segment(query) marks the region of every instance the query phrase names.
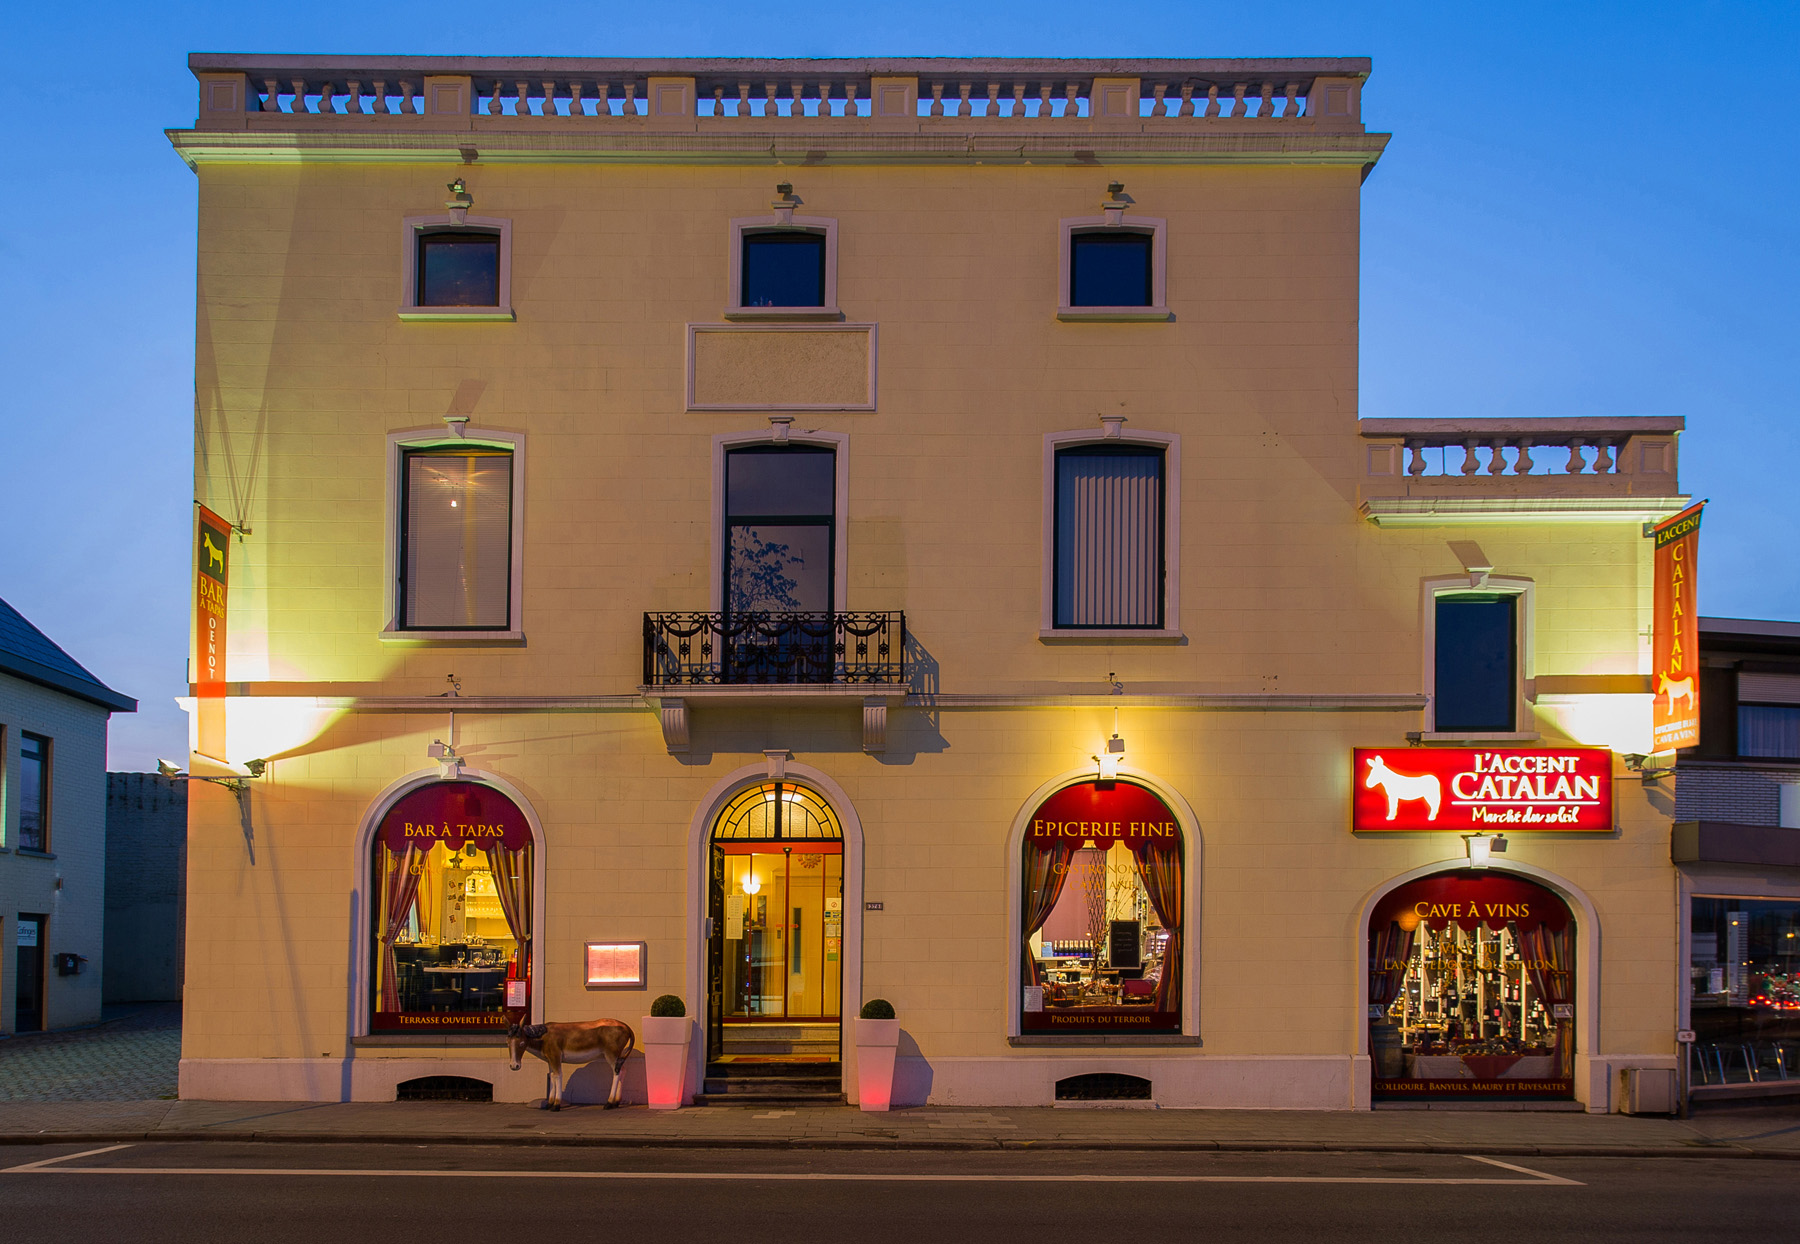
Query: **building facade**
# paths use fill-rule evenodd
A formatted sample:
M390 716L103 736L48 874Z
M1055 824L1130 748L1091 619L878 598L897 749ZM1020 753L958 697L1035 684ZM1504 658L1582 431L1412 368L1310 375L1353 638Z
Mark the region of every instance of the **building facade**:
M537 1095L497 1049L507 1021L642 1016L655 995L680 994L695 1022L693 1089L722 1096L761 1058L857 1092L846 1022L868 998L890 999L903 1026L895 1101L1012 1105L1121 1093L1172 1105L1339 1108L1494 1099L1617 1110L1627 1069L1674 1070L1678 970L1669 805L1618 758L1649 750L1650 553L1640 525L1679 511L1678 419L1360 420L1357 397L1359 191L1387 142L1362 122L1367 61L629 61L193 56L200 118L169 138L200 179L196 574L213 576L230 619L222 672L196 636L197 767L266 762L244 791L191 790L184 1096L380 1100L429 1075L488 1081L500 1099Z
M1703 728L1699 745L1680 754L1672 853L1680 873L1683 932L1682 1028L1693 1036L1683 1070L1693 1102L1800 1097L1800 623L1752 619L1700 618Z
M136 711L136 702L109 689L5 601L0 600L0 1033L40 1031L95 1022L101 1017L106 854L106 740L110 714Z
M180 1000L184 967L187 806L186 782L162 774L108 772L106 787L106 846L104 1002L110 1003Z

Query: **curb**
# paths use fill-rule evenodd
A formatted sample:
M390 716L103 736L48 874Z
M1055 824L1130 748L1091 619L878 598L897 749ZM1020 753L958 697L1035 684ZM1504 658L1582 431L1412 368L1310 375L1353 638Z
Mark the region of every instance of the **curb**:
M432 1145L482 1146L525 1145L549 1147L666 1150L881 1151L1017 1152L1372 1153L1463 1156L1473 1153L1496 1156L1560 1158L1726 1159L1800 1161L1800 1149L1761 1149L1728 1145L1650 1146L1471 1144L1452 1145L1420 1142L1319 1142L1228 1140L936 1138L736 1137L635 1137L558 1133L522 1134L515 1132L502 1135L461 1134L432 1138ZM347 1132L198 1131L173 1129L18 1132L0 1133L0 1146L72 1143L206 1143L419 1145L419 1133Z

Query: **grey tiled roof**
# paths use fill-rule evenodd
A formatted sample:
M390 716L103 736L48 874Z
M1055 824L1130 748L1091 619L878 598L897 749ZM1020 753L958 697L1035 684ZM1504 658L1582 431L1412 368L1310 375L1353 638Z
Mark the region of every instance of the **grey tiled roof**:
M137 700L113 692L27 620L5 600L0 599L0 671L33 682L77 696L116 711L136 712Z

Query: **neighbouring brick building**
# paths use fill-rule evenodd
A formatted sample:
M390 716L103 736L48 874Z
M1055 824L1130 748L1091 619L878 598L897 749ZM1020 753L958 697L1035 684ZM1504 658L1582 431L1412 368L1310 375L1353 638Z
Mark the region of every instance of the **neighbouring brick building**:
M153 773L113 772L107 773L104 998L107 1003L170 1001L181 998L184 958L187 845L187 789L184 781Z
M770 1059L788 1082L859 1094L845 1021L868 998L890 999L903 1029L894 1100L1001 1105L1126 1093L1174 1106L1357 1108L1399 1100L1620 1108L1628 1072L1673 1074L1680 972L1668 801L1619 759L1650 748L1651 551L1641 525L1679 512L1678 418L1362 419L1358 404L1360 190L1388 142L1363 124L1367 60L633 60L195 55L199 119L168 137L199 179L196 498L224 521L195 533L208 619L197 643L196 705L226 727L213 756L249 778L245 792L191 787L185 1097L382 1100L427 1075L490 1080L499 1098L535 1096L536 1076L506 1073L498 1045L508 1020L642 1016L657 993L681 994L694 1020L693 1091L727 1101ZM224 613L226 673L206 662Z

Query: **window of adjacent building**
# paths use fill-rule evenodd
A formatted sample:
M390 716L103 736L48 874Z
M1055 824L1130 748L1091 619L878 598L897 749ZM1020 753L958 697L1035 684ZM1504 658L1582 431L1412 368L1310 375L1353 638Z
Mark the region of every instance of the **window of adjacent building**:
M1153 235L1148 232L1114 228L1098 231L1075 232L1070 235L1069 305L1075 307L1148 307L1154 305L1153 274Z
M418 236L416 304L421 307L495 307L501 304L500 259L500 235L491 232L459 229L440 231L422 231Z
M402 454L399 629L436 630L509 630L512 626L513 454L505 449L469 446L408 450Z
M826 613L832 611L835 540L836 460L832 448L811 446L757 446L727 451L725 458L725 557L723 595L726 613Z
M19 831L18 846L21 850L48 852L49 834L51 742L47 737L21 731L18 805L19 811Z
M1778 705L1741 704L1738 708L1738 755L1749 757L1787 759L1800 759L1800 706Z
M745 308L819 308L827 305L827 238L824 233L795 230L742 232L740 305Z
M1434 732L1509 733L1517 729L1519 651L1517 627L1518 599L1514 594L1470 592L1435 596Z
M1058 628L1161 628L1164 624L1164 453L1158 448L1086 445L1057 450L1055 464L1054 626Z
M1697 1086L1755 1082L1792 1077L1796 1014L1800 1009L1800 901L1774 899L1694 896L1690 908L1690 1021L1696 1039L1688 1046L1690 1084Z

